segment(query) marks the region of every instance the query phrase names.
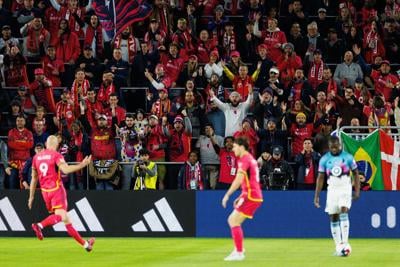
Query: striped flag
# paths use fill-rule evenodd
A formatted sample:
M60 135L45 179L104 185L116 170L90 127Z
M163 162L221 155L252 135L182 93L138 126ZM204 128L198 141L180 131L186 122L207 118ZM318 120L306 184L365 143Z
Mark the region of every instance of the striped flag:
M111 40L116 35L123 31L127 27L136 22L141 21L145 19L150 15L152 11L152 7L148 0L93 0L93 4L92 4L96 14L99 18L101 24L106 33L107 40Z
M394 141L389 135L384 132L380 130L379 134L380 136L381 163L382 169L383 179L385 190L400 190L400 174L399 170L400 160L400 144L398 141Z

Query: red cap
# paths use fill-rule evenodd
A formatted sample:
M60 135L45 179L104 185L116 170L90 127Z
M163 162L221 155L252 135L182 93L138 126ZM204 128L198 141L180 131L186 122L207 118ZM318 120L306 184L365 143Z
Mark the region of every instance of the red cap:
M381 62L381 66L382 64L386 64L390 66L390 62L388 60L384 60Z
M199 58L195 55L190 55L189 57L189 61L191 59L197 61L198 59Z
M232 51L230 55L232 57L240 57L240 53L237 51Z
M210 56L217 56L215 57L219 58L219 54L217 50L213 50L210 54Z
M165 88L161 88L163 89L159 89L158 92L162 92L161 91L167 94L168 94L168 90Z
M44 75L44 70L42 68L38 68L34 70L34 74L37 75Z
M179 116L176 116L174 120L174 125L177 121L178 122L183 124L183 118L182 117L178 115Z
M267 50L268 49L266 44L261 44L258 46L258 50L262 49L266 49Z

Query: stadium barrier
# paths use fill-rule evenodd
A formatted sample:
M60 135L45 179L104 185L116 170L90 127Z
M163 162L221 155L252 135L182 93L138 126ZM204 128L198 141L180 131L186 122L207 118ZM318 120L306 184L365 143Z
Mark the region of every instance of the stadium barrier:
M84 236L120 237L230 237L230 232L226 221L231 209L232 202L236 196L232 196L227 209L221 208L221 202L224 192L220 191L121 191L117 192L81 191L70 191L68 195L69 205L69 214L77 230ZM255 219L246 221L244 225L246 237L289 238L301 238L330 237L329 219L323 208L317 209L313 206L313 199L314 193L310 191L270 191L264 193L265 202L255 215ZM365 238L400 238L400 227L398 223L400 206L400 192L381 191L379 192L362 192L360 199L354 203L350 213L351 230L350 237ZM45 218L48 214L39 193L37 194L32 212L27 208L28 191L0 191L0 236L19 237L34 237L30 224ZM45 236L66 236L65 227L61 224L48 228L44 232ZM321 195L321 205L325 205L325 191Z

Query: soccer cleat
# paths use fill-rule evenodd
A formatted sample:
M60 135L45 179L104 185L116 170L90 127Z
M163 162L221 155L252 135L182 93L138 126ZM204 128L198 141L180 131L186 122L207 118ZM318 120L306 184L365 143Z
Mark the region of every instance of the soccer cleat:
M231 254L224 258L224 261L241 261L245 259L245 257L244 252L237 252L235 249Z
M93 246L95 242L95 238L89 238L91 239L87 240L88 244L89 245L85 248L87 252L91 252L93 248Z
M43 240L44 237L42 233L41 228L37 225L39 224L34 224L36 223L32 224L32 229L35 233L37 237L39 240Z

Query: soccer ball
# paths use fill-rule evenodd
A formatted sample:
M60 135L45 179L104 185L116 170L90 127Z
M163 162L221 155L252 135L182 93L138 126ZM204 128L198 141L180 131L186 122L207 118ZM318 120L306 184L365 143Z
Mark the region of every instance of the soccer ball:
M351 248L350 244L348 243L346 244L342 244L338 245L336 249L338 257L339 256L345 257L350 255L352 249Z

